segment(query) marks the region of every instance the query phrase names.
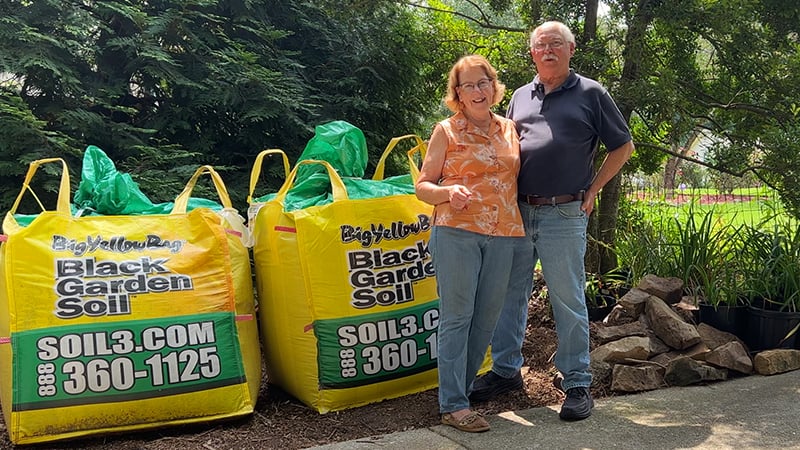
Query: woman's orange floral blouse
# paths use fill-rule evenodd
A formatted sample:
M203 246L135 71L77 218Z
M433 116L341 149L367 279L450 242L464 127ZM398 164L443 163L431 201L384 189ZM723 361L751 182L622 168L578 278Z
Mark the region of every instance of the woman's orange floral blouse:
M449 201L435 206L434 224L466 230L486 235L507 236L525 236L524 229L517 201L517 178L520 166L519 140L514 123L510 120L494 114L487 134L470 122L463 113L459 113L439 123L449 138L440 182L442 186L461 184L470 189L472 194L468 208L461 210L451 209Z

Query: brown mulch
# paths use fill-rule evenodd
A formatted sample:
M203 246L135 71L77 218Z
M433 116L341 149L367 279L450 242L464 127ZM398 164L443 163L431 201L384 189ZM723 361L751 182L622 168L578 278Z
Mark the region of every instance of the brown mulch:
M436 389L343 411L320 414L304 405L273 385L268 384L266 378L262 383L256 410L251 416L230 421L170 427L161 429L26 446L25 448L116 450L150 449L154 450L175 449L213 450L218 449L272 449L291 450L401 431L428 427L440 424ZM560 404L564 395L553 386L552 381L555 371L552 360L556 347L556 336L546 300L539 299L535 293L531 298L528 329L523 348L523 352L527 366L523 368L525 391L506 394L492 401L475 405L480 412L489 415L510 411ZM0 422L0 449L14 448L7 435L4 423ZM592 388L595 398L613 395L607 387Z

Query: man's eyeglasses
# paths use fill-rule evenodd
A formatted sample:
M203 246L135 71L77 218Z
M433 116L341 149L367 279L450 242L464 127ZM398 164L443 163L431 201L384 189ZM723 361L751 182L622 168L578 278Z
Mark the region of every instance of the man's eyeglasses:
M479 89L482 91L486 91L493 87L493 83L491 79L485 78L480 80L476 83L462 83L457 86L464 91L469 93L474 92Z
M552 41L554 42L546 43L538 42L534 44L534 50L539 51L544 51L549 47L550 49L555 50L562 48L564 45L564 41Z

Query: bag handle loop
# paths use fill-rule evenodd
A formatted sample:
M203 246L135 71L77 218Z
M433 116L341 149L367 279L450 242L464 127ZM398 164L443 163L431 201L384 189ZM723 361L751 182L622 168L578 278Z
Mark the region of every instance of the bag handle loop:
M275 200L283 204L285 198L289 189L293 186L297 173L299 167L306 164L317 164L321 165L327 170L331 183L333 199L334 202L348 200L348 195L342 179L336 171L327 161L321 160L302 160L297 163L276 195Z
M204 165L199 167L188 181L186 186L176 199L172 210L170 214L182 214L186 212L191 194L200 176L207 173L211 176L213 182L221 203L224 208L232 208L232 204L228 194L227 190L223 181L219 175L212 166Z
M419 173L419 169L414 159L414 154L418 152L420 153L423 159L427 150L424 142L418 135L411 134L401 136L392 138L388 144L377 164L375 172L372 179L378 181L383 180L384 178L385 163L390 153L397 145L401 141L405 139L412 138L415 140L416 144L407 154L409 165L409 171L414 181L418 178Z
M290 165L286 154L281 149L269 149L263 151L258 154L252 167L250 176L249 193L247 199L248 204L252 204L252 200L256 185L260 176L263 159L267 156L275 154L281 154L284 168L284 180L288 179L290 172Z
M23 197L26 192L30 192L43 211L47 211L31 187L30 183L38 168L44 164L58 162L62 163L62 172L60 181L56 207L56 211L62 214L71 215L70 202L70 182L68 166L62 158L47 158L38 160L31 162L24 180L22 188L11 208L9 212L10 215L15 214Z

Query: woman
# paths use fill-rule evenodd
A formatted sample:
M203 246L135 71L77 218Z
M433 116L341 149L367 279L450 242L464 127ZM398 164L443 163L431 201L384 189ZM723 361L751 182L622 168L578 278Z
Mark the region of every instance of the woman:
M524 230L517 202L517 176L519 169L519 139L513 122L490 111L503 97L505 86L498 81L496 71L483 56L471 55L460 58L450 70L445 103L455 115L435 125L416 186L416 194L419 199L435 206L430 245L440 297L440 317L438 333L439 404L443 423L468 432L489 431L489 424L480 414L471 410L468 397L474 379L482 364L505 297L515 246L524 242Z

